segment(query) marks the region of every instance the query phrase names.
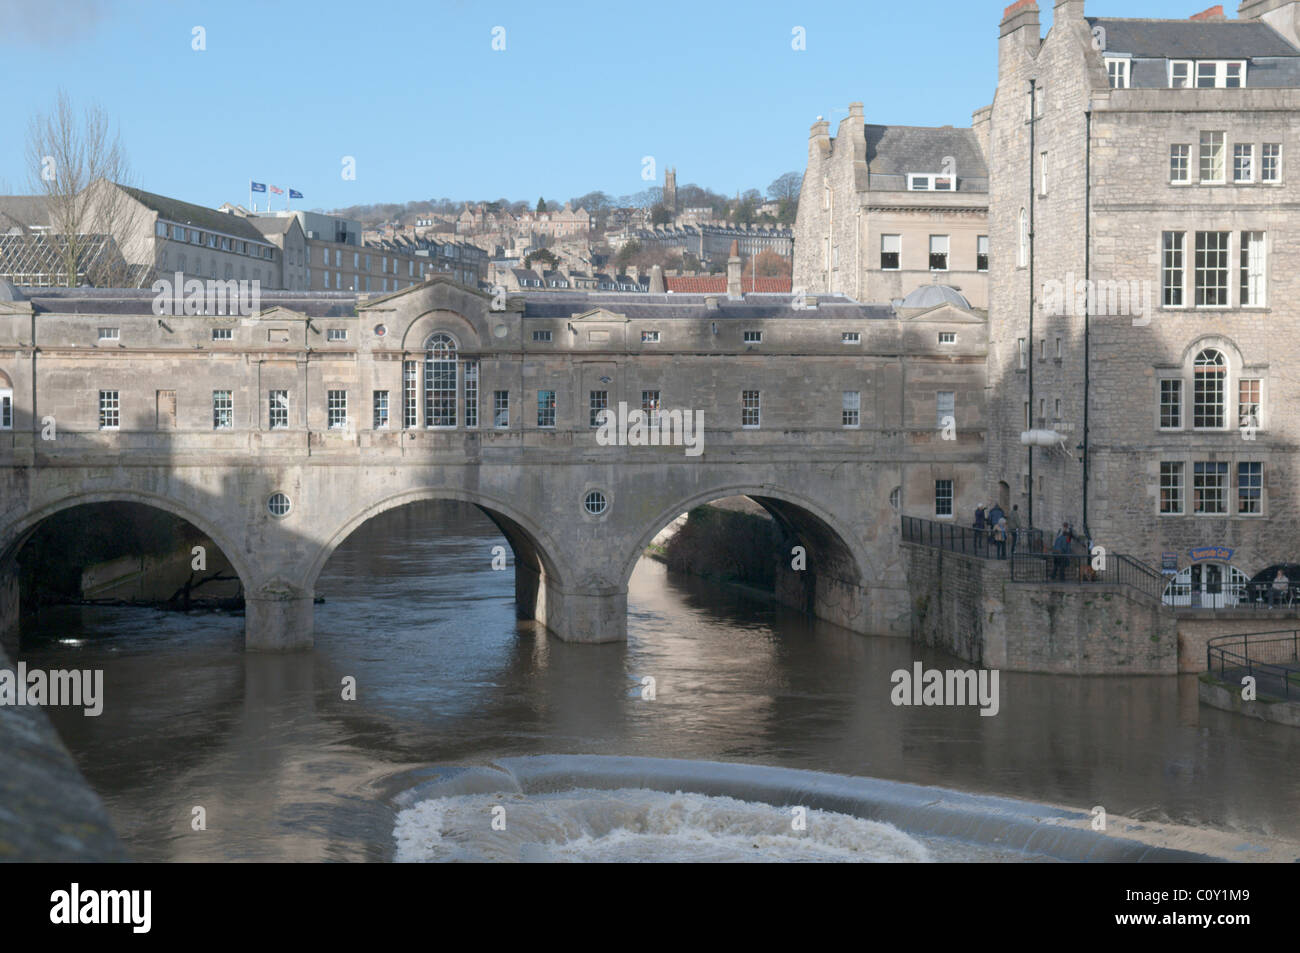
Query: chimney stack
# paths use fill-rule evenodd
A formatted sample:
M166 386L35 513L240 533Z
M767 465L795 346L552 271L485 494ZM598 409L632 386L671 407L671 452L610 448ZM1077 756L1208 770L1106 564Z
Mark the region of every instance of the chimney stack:
M663 270L660 265L656 264L652 266L650 276L649 293L656 294L662 294L666 293Z
M1188 19L1195 21L1224 21L1227 19L1222 5L1216 5L1192 16Z
M1022 44L1032 53L1036 53L1041 43L1041 29L1038 9L1036 0L1019 0L1005 8L1000 30L1000 40L1010 38Z
M742 298L742 261L739 255L738 240L733 240L727 264L727 296L731 299Z

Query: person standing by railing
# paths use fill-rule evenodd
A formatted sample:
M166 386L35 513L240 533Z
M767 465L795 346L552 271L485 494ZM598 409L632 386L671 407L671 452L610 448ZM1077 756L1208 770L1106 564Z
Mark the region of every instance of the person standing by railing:
M1064 583L1066 572L1066 565L1072 549L1068 522L1063 524L1053 544L1053 564L1052 581L1058 579Z
M987 533L985 507L982 503L977 506L975 511L974 522L974 546L977 554L981 547L981 542Z
M994 524L993 535L997 550L997 558L1000 560L1006 560L1006 546L1008 531L1008 524L1005 516L1000 516L996 523Z
M1018 505L1013 505L1012 510L1007 518L1008 528L1010 533L1011 543L1011 553L1013 557L1017 553L1021 527L1021 521L1018 509Z

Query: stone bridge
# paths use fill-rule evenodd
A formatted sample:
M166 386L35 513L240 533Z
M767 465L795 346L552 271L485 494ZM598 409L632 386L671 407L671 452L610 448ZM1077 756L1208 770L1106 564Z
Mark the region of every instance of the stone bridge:
M244 583L248 648L287 649L311 645L316 580L335 548L365 521L389 509L422 500L460 500L476 505L496 524L515 552L517 612L570 641L599 642L625 639L628 578L650 540L681 512L724 496L747 495L771 513L784 534L777 590L782 601L859 632L908 634L909 604L898 544L898 513L934 516L937 493L951 492L959 512L982 495L985 322L981 314L946 305L917 315L839 298L802 301L779 295L723 296L539 293L502 300L437 278L395 294L369 298L333 293L269 293L254 315L167 314L148 292L69 290L0 293L0 398L11 402L0 431L0 627L19 618L18 564L23 544L45 518L73 506L118 501L148 504L189 521L223 551ZM702 445L650 444L635 421L620 441L597 426L598 410L621 404L663 421L676 410L703 414ZM944 435L935 418L954 399L957 429ZM806 569L791 568L796 545L806 549Z

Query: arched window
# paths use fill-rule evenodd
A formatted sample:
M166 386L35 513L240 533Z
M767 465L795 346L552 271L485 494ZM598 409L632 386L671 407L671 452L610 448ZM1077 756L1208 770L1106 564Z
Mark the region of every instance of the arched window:
M447 334L439 332L432 335L426 343L425 378L424 385L426 426L436 428L452 428L456 426L458 415L457 397L458 383L458 358L456 342Z
M1193 425L1195 429L1224 429L1226 425L1226 403L1228 368L1223 352L1208 348L1198 353L1194 361L1193 372Z
M1019 228L1018 267L1026 267L1028 262L1029 248L1029 224L1028 213L1023 207L1020 212Z

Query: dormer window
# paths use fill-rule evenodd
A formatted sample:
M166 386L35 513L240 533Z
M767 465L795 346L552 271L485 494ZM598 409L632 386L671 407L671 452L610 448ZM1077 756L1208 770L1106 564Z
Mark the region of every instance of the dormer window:
M1169 88L1241 88L1246 86L1247 61L1243 60L1171 60L1169 64Z
M956 180L955 176L932 173L930 174L908 174L908 190L913 191L956 191Z
M1129 58L1107 57L1105 61L1111 88L1126 89L1130 87L1130 62Z

